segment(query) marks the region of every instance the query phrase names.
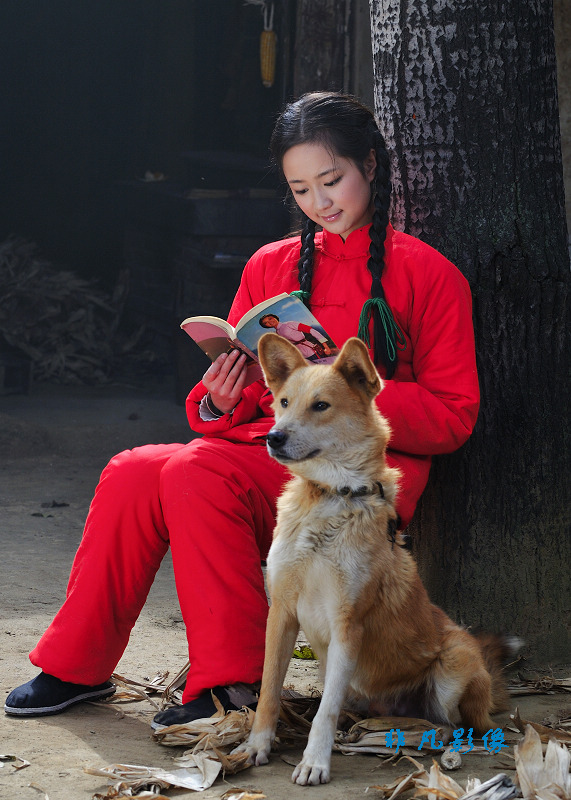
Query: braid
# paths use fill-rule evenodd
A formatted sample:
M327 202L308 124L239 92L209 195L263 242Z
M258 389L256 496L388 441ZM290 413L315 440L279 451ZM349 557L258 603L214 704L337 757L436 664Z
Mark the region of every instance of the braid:
M375 178L373 183L374 191L373 201L374 207L370 236L371 241L369 250L370 254L367 266L372 277L371 292L371 297L386 301L385 295L381 280L384 267L385 244L386 232L389 221L389 213L391 186L390 181L390 161L381 135L375 125L374 143L377 165ZM373 337L375 361L384 363L386 370L386 377L391 378L395 371L397 362L396 350L394 346L389 349L388 335L385 329L379 305L372 305L372 315L374 324Z
M301 236L301 245L300 256L298 264L298 275L300 288L299 295L305 305L309 307L313 272L314 252L315 248L314 239L316 227L316 223L312 220L306 217Z

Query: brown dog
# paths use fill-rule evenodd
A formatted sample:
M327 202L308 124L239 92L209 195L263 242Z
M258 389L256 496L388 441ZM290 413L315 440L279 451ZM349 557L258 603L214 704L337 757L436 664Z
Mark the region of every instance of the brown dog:
M348 693L396 712L424 718L439 724L451 724L458 713L463 725L481 734L494 727L489 714L500 708L478 641L429 601L411 555L398 544L395 503L399 472L386 466L385 452L391 431L373 401L381 389L381 381L362 341L349 339L332 366L310 366L289 341L269 333L260 340L259 353L266 381L274 396L275 424L267 439L269 453L294 474L278 501L278 520L268 560L268 581L271 599L261 694L251 736L238 750L248 753L253 763L267 763L279 713L281 689L300 625L324 667L324 691L301 763L296 768L291 779L300 784L317 784L329 781L331 752L338 716Z

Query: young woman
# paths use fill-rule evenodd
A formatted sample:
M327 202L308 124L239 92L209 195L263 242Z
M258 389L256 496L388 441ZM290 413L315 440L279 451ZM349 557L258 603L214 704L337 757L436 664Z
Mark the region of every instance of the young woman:
M83 539L75 559L64 604L29 658L43 672L7 696L5 712L21 716L57 713L86 698L106 697L115 691L109 679L122 654L164 554L171 546L178 598L186 627L191 665L181 707L168 709L155 716L154 726L187 721L215 712L211 689L227 709L255 702L255 684L261 677L267 604L260 564L270 547L277 496L287 476L283 468L266 454L265 436L273 424L270 394L262 380L245 388L245 357L237 351L219 356L186 400L190 427L204 436L187 444L151 445L120 453L104 469L87 519ZM369 345L385 386L377 403L393 429L388 462L403 472L397 507L404 530L427 481L432 455L454 451L470 436L479 405L469 287L460 272L440 254L416 239L393 230L388 219L390 196L389 157L372 113L353 98L335 93L312 93L287 106L277 122L271 141L272 153L305 220L302 236L268 244L248 262L229 316L233 324L253 305L282 292L298 292L338 347L357 334Z

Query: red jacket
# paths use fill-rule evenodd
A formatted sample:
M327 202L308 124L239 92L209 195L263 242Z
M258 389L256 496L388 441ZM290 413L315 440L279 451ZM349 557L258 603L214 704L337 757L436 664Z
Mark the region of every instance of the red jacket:
M384 382L384 388L377 400L381 412L389 421L392 431L388 461L402 469L401 492L410 493L408 505L413 509L427 481L432 455L454 451L466 441L473 429L478 413L479 399L469 285L459 270L439 253L424 243L389 226L385 246L385 265L382 281L387 301L406 340L406 349L398 351L398 366L392 379ZM337 234L317 233L315 239L315 263L311 297L311 310L338 347L356 334L362 305L370 296L371 276L366 267L369 249L368 225L351 233L345 243ZM255 253L246 266L229 315L230 324L235 324L245 312L258 303L280 293L298 289L297 268L300 246L299 237L268 244ZM191 428L197 432L245 443L261 443L273 424L270 394L262 380L244 389L243 398L233 413L211 422L202 421L197 410L206 391L201 382L188 395L186 408ZM401 517L413 516L400 509ZM383 365L377 365L382 377L384 373Z

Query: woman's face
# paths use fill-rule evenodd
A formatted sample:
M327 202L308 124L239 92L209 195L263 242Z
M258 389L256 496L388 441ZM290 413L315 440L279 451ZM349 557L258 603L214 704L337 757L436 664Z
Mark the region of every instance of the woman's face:
M329 151L324 145L316 143L306 143L294 146L285 152L282 163L282 170L299 207L309 218L329 232L339 234L345 240L351 232L371 222L373 211L371 196L371 183L375 176L376 159L372 149L363 166L362 172L352 160L336 156Z

